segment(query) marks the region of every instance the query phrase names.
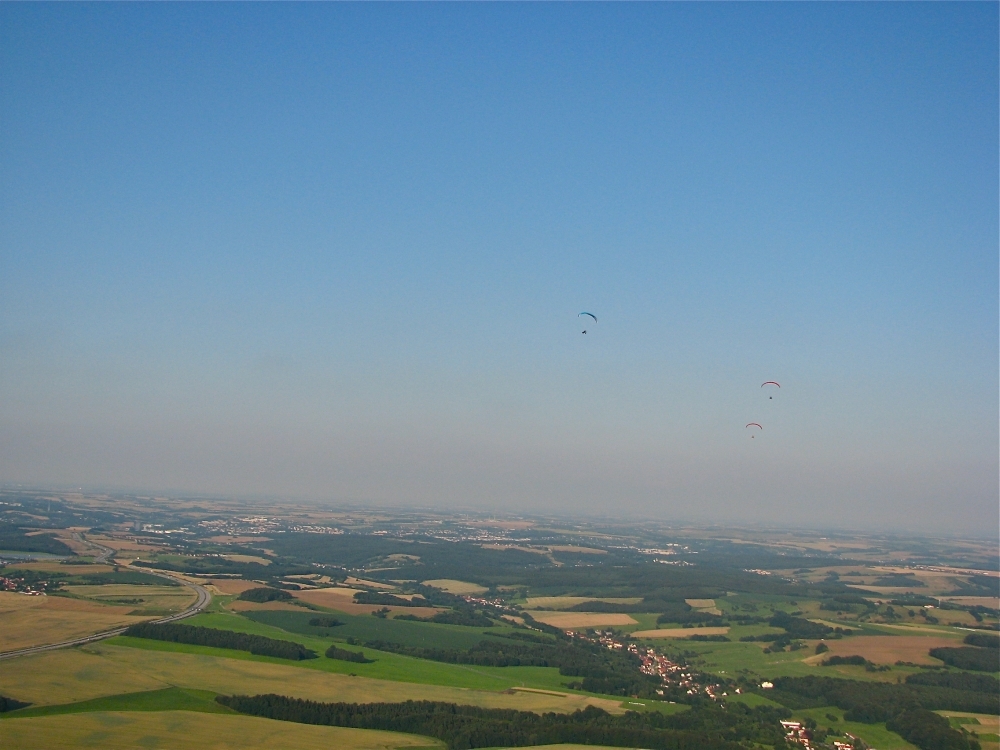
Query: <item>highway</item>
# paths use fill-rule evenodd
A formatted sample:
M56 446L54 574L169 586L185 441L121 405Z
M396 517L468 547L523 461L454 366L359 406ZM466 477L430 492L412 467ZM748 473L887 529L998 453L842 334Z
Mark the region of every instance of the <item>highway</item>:
M5 652L0 652L0 661L57 649L81 645L113 637L122 634L126 628L122 627L112 630L106 631L75 639L52 644L43 645ZM183 585L195 591L197 595L196 601L189 607L183 611L163 618L151 621L157 624L177 621L197 614L205 609L211 601L211 595L207 589L200 585L165 574L149 570L142 571ZM102 562L106 562L114 550L87 541L93 546L98 547L101 551L99 558Z
M100 554L94 557L94 564L108 564L110 559L114 554L116 550L96 543L90 540L84 539L80 533L74 532L72 535L75 540L88 545L99 550Z

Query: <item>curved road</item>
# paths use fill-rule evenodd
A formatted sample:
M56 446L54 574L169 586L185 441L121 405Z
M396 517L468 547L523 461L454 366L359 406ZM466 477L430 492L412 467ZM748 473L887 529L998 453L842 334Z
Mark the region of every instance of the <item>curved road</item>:
M0 660L9 659L67 647L76 646L113 637L122 634L127 628L122 627L116 629L58 643L37 646L5 652L0 652ZM167 623L183 619L197 614L206 608L211 601L211 594L203 586L162 573L144 570L146 572L181 584L194 590L197 595L197 599L190 607L179 613L151 621L155 624ZM90 542L94 546L99 547L102 551L101 557L105 560L115 551Z

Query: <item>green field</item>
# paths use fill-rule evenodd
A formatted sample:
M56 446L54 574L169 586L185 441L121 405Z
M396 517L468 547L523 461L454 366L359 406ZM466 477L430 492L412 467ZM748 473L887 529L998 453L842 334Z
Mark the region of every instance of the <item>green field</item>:
M275 748L294 748L298 750L328 750L333 747L348 750L392 750L405 747L443 747L442 743L426 737L390 732L300 724L232 714L224 715L185 710L158 711L104 711L70 715L53 715L10 719L3 722L3 750L75 750L79 748L99 748L103 750L133 750L137 748L183 748L191 750L271 750Z
M317 613L276 610L259 610L247 612L241 616L254 622L280 628L288 632L341 641L351 637L364 641L377 639L410 646L451 649L467 649L477 644L485 638L516 632L513 628L500 626L492 628L470 627L402 620L377 618L369 615L354 616L338 613L331 614L344 624L333 628L314 627L308 624L311 619L317 617ZM200 619L194 619L191 624L201 624Z
M363 651L373 663L355 663L325 658L297 661L252 655L247 652L122 636L107 640L108 644L153 651L196 654L240 660L257 661L342 674L352 674L379 679L493 691L524 687L571 692L564 686L576 678L562 676L555 667L491 667L442 663L337 643L342 648ZM209 613L196 616L187 621L191 624L250 633L283 640L294 640L322 655L334 639L313 637L300 633L293 633L237 615ZM397 625L412 627L418 632L426 628L439 629L443 635L458 631L466 631L466 636L479 635L470 641L473 645L483 638L479 629L401 621ZM361 621L370 620L376 624L393 623L372 617L357 617ZM254 614L300 615L294 612L266 611ZM304 613L306 620L315 615Z
M825 707L821 708L797 710L793 712L793 718L798 719L813 718L819 726L828 727L840 733L848 732L860 738L873 747L883 750L917 750L917 748L886 728L884 723L870 724L856 722L844 721L843 717L844 711L835 707ZM834 722L829 719L828 715L836 716L838 721Z

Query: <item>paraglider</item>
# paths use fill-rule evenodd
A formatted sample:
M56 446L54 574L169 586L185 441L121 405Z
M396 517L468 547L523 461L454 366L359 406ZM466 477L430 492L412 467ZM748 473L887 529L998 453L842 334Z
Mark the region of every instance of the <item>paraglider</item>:
M596 316L591 313L587 312L580 312L577 317L588 316L596 323L598 322ZM584 334L588 333L585 328L582 332Z
M781 387L779 383L775 381L764 381L766 382L762 383L761 388L765 386L772 385L779 388ZM773 397L769 395L769 399L773 399Z
M755 422L751 422L746 425L746 428L755 427L761 430L763 429L761 424ZM755 438L755 434L751 432L751 439Z

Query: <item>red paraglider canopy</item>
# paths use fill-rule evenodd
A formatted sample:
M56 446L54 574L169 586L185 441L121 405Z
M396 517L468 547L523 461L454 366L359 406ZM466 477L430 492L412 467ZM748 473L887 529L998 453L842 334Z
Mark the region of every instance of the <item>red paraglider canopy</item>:
M775 381L764 381L766 382L762 383L761 387L763 387L770 384L770 385L774 385L780 388L780 384Z
M748 424L747 423L746 428L752 427L750 426L755 426L761 429L764 429L761 427L763 426L758 423L753 422Z

